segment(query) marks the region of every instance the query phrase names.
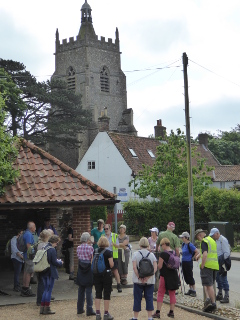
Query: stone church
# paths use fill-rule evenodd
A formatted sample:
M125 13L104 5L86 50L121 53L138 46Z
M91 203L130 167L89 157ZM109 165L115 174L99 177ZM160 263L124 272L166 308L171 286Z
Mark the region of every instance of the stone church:
M83 108L91 111L92 115L92 121L85 131L78 135L80 143L80 147L75 150L64 150L55 146L49 146L49 152L71 167L75 169L95 137L99 131L107 131L124 132L130 134L137 135L137 131L133 125L133 111L127 107L126 77L121 69L121 65L119 33L116 27L115 40L101 36L99 39L94 30L92 16L92 9L86 0L81 9L81 23L79 32L76 38L70 37L68 42L66 38L60 42L58 28L56 32L55 59L55 71L52 78L56 77L66 81L69 89L74 90L77 94L81 94Z

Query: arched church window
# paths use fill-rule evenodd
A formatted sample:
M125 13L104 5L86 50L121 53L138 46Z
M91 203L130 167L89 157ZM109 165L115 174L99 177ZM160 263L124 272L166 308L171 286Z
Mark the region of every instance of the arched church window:
M101 91L104 92L109 92L109 72L107 68L105 67L103 67L100 73L100 83Z
M75 92L75 86L76 82L75 75L75 71L72 66L70 66L67 71L67 86L69 90L74 90Z

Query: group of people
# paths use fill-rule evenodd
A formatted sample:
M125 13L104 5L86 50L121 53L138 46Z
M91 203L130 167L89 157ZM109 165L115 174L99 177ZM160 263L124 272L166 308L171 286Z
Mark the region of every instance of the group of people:
M195 239L200 242L200 250L190 242L190 234L186 231L178 236L174 234L175 226L174 222L169 222L166 231L159 232L158 228L154 227L150 229L151 237L147 238L142 237L139 242L140 249L132 255L133 271L133 291L134 295L133 316L130 320L136 320L141 309L142 296L145 296L148 319L159 318L163 301L164 294L168 293L170 300L170 309L167 317L174 318L174 309L176 302L176 296L175 291L179 288L180 282L178 269L172 269L168 267L169 258L173 255L178 256L182 255L182 270L185 282L189 285L189 290L184 294L196 297L195 281L193 275L193 261L201 258L200 269L200 274L206 297L203 310L207 312L216 310L216 299L223 303L229 303L229 286L227 278L227 272L230 268L230 247L226 238L222 236L217 228L213 228L207 237L207 232L201 229L195 230ZM110 320L114 319L109 312L109 308L112 289L112 278L115 277L117 284L117 291L122 292L122 286L127 284L128 267L130 254L129 238L126 234L126 225L119 226L119 234L112 232L110 224L105 224L103 220L99 218L96 228L91 229L91 235L85 231L81 236L80 244L77 248L78 266L77 281L78 287L77 314L85 313L84 306L86 297L86 316L96 316L96 320L102 319L100 312L100 304L102 297L104 301L104 320ZM37 303L40 307L40 314L51 314L55 312L50 309L51 295L55 280L58 276L57 267L62 266L63 261L57 258L57 253L55 249L60 239L50 227L49 229L44 229L39 233L38 250L48 247L47 256L50 267L45 273L38 273ZM16 245L17 238L21 235L22 231L11 241L14 270L14 288L21 290L21 296L34 296L30 287L30 281L33 271L33 262L27 256L26 252L19 252ZM93 273L91 266L94 255L102 253L106 267L103 273ZM33 233L37 230L34 222L29 221L23 237L27 248L34 243ZM139 276L139 264L143 257L151 261L153 268L152 274L144 277ZM157 308L154 313L153 298L155 279L155 272L160 269L159 284L157 298ZM20 289L19 278L23 259L24 263L23 285ZM95 285L95 312L93 306L92 286ZM213 287L216 278L218 289L218 293L216 297ZM183 242L180 247L180 238Z

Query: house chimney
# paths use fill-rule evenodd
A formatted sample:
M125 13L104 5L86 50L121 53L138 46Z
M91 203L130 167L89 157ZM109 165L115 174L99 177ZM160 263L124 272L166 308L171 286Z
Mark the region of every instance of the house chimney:
M101 115L98 119L98 123L99 131L102 132L109 131L109 125L110 119L107 115L107 109L106 106L102 112L101 110Z
M206 133L201 133L198 135L199 143L200 144L206 145L205 146L207 149L208 145L208 134Z
M163 141L166 133L166 127L162 126L162 120L160 119L158 120L157 121L157 126L154 126L155 136L155 138L162 137Z

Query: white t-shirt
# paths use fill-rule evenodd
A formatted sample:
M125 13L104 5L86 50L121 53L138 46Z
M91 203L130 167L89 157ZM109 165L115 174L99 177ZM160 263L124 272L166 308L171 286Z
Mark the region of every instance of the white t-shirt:
M137 251L133 254L132 261L136 261L137 269L139 266L139 262L142 258L142 256L143 254L143 257L146 257L149 252L147 249L141 249L141 250ZM134 271L133 270L133 274L132 279L133 283L137 283L142 284L142 283L137 277ZM155 284L155 274L149 278L147 282L147 284ZM154 254L150 252L149 256L148 257L151 261L153 265L154 260L155 261L157 261L157 260ZM140 251L141 251L142 254L142 255L139 252Z

